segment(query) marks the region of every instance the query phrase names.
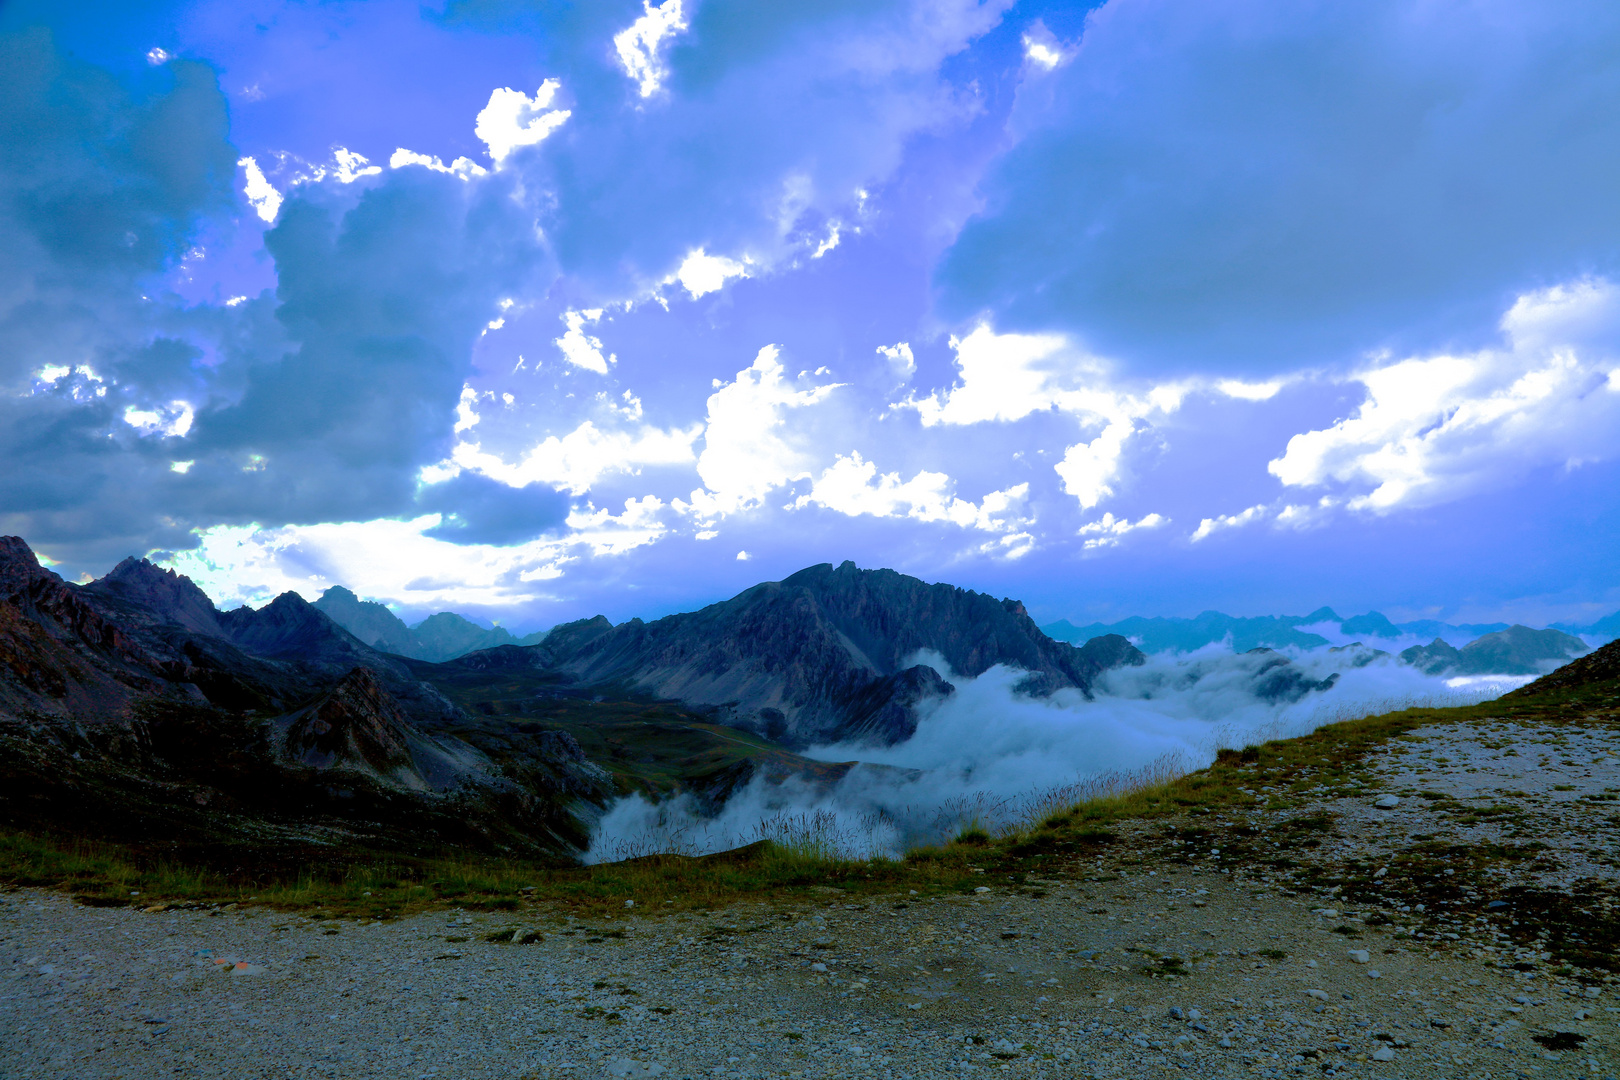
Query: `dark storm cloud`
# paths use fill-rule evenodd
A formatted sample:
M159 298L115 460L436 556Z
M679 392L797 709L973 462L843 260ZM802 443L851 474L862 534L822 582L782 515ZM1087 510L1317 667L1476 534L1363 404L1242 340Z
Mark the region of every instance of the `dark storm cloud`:
M959 318L989 311L1000 328L1066 329L1138 369L1216 366L1237 370L1276 370L1388 344L1421 347L1452 335L1487 334L1517 293L1586 273L1613 272L1620 249L1620 128L1620 9L1608 3L1494 5L1396 0L1360 5L1249 0L1215 5L1187 0L1108 4L1091 18L1077 52L1064 67L1027 81L1011 123L1020 144L997 163L983 186L987 207L963 233L937 274L947 312Z
M187 307L162 292L159 279L215 221L230 213L236 153L227 140L226 106L208 67L170 62L161 88L138 99L103 73L60 57L45 32L25 31L0 38L0 229L8 254L0 267L0 447L10 465L0 478L0 525L92 568L128 551L190 546L189 529L222 523L350 520L415 512L416 472L448 451L460 389L471 373L470 350L502 297L532 284L549 263L541 235L500 176L476 183L420 168L399 169L346 186L332 180L295 188L264 242L278 273L277 291L232 307Z
M557 530L564 524L569 508L568 497L539 483L516 488L477 474L462 473L454 478L422 489L417 501L423 510L443 514L442 523L425 531L424 535L460 544L510 545L523 543Z

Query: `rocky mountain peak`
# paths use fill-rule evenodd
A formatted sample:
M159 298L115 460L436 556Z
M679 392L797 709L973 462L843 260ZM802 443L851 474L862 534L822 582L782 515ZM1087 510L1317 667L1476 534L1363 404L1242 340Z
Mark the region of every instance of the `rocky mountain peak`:
M22 538L14 536L0 536L0 595L10 595L23 590L36 581L54 579L56 575L41 565L32 549Z
M226 636L219 622L219 614L211 599L187 577L171 569L160 568L146 559L131 556L125 559L106 575L87 586L88 590L138 604L171 622L196 632L218 637Z

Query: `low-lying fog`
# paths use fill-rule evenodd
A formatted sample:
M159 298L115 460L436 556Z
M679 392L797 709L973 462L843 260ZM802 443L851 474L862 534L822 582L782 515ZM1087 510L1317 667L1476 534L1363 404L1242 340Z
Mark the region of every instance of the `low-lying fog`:
M1215 644L1192 654L1154 654L1143 666L1106 672L1090 700L1070 689L1039 699L1018 692L1022 672L998 666L973 679L952 673L938 656L918 655L956 685L956 694L924 705L914 737L890 747L842 743L812 748L806 756L829 762L860 761L835 785L823 788L794 778L776 785L758 777L732 796L715 816L704 818L689 795L654 804L638 795L618 800L599 821L586 860L607 861L657 852L701 854L769 838L828 844L852 854L897 854L912 845L940 840L973 822L994 829L1025 818L1040 807L1202 768L1221 750L1306 733L1324 724L1414 705L1461 705L1487 700L1531 681L1532 676L1435 677L1367 648L1322 648L1302 653L1235 653Z

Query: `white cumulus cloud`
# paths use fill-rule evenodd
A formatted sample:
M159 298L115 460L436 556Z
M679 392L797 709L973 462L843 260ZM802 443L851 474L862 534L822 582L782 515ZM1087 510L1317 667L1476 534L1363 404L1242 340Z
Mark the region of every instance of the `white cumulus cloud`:
M1541 466L1572 467L1620 454L1620 396L1615 375L1620 345L1620 289L1607 280L1588 279L1522 295L1502 320L1503 346L1472 353L1414 357L1371 368L1353 377L1366 387L1366 398L1353 415L1325 429L1296 434L1268 470L1288 487L1339 485L1349 491L1348 507L1376 512L1432 505L1507 482Z
M563 336L554 341L566 360L573 365L602 374L607 374L609 364L615 361L616 357L611 355L604 357L601 340L585 332L584 327L599 321L603 309L589 309L584 311L568 310L562 317L567 328Z
M1087 550L1116 546L1126 534L1139 529L1154 529L1169 523L1169 519L1158 513L1150 513L1134 522L1124 518L1115 518L1113 514L1105 512L1101 519L1083 526L1078 531L1080 536L1084 538L1083 547Z
M464 156L456 158L450 166L445 166L439 158L411 151L405 148L396 148L389 161L390 168L395 169L410 166L418 166L458 176L464 180L488 174L486 169Z
M730 278L748 276L748 264L720 256L707 254L704 249L698 248L688 254L670 280L679 281L693 299L721 289Z
M777 345L762 347L751 366L739 372L734 382L720 385L708 399L705 446L696 466L705 488L693 491L691 507L701 518L708 519L757 506L771 490L812 474L814 456L786 431L785 412L819 404L842 384L834 383L798 389L785 379Z
M685 430L663 430L650 425L628 430L605 430L587 420L563 437L550 436L525 451L516 462L510 462L474 443L463 442L454 448L451 460L453 467L481 473L517 488L536 481L578 495L592 488L606 475L636 475L642 468L690 465L695 461L694 444L703 432L703 424L696 424Z
M955 495L955 484L947 474L922 470L910 480L902 482L898 473L877 474L876 465L856 452L840 457L816 480L810 492L791 504L797 510L815 504L852 517L866 515L883 518L901 517L928 522L948 521L961 527L999 533L1019 528L1028 523L1021 514L1030 489L1028 483L989 493L978 505Z
M561 85L556 79L546 79L532 97L510 88L493 89L486 107L476 116L475 135L485 143L492 159L498 165L516 148L540 143L568 119L572 111L549 108Z
M1054 409L1072 415L1088 428L1101 428L1093 438L1067 447L1063 459L1054 467L1066 491L1088 510L1114 493L1128 440L1151 419L1176 411L1193 383L1161 384L1133 393L1112 386L1105 365L1073 347L1063 335L998 334L984 323L965 337L951 339L960 375L958 383L944 392L896 403L893 408L915 408L924 426L1019 421L1041 410Z
M1265 519L1270 509L1262 503L1248 508L1235 514L1218 516L1213 518L1204 518L1191 536L1192 541L1196 542L1204 539L1218 531L1240 527Z
M640 97L647 98L658 92L667 73L660 54L663 43L687 28L681 0L667 0L656 8L647 0L643 0L644 14L613 38L615 48L627 75L637 83Z
M254 158L249 155L238 160L238 166L243 169L246 177L244 193L250 204L261 219L267 223L274 222L284 197L268 180Z

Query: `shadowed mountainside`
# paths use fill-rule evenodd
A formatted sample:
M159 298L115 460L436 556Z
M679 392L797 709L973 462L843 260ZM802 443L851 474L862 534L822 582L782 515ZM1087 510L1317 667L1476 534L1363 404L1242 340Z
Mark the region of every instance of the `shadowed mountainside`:
M1603 688L1612 685L1616 691L1612 697L1620 697L1620 640L1616 640L1565 665L1506 696L1520 698L1534 698L1542 695Z
M557 854L576 850L586 838L577 810L612 794L605 773L588 763L572 737L557 731L488 751L458 735L471 719L399 659L375 652L291 592L261 609L220 613L189 580L140 560L128 560L89 586L72 586L40 565L25 542L0 537L0 812L14 826L79 829L174 844L292 849L336 842L405 851L439 844Z

